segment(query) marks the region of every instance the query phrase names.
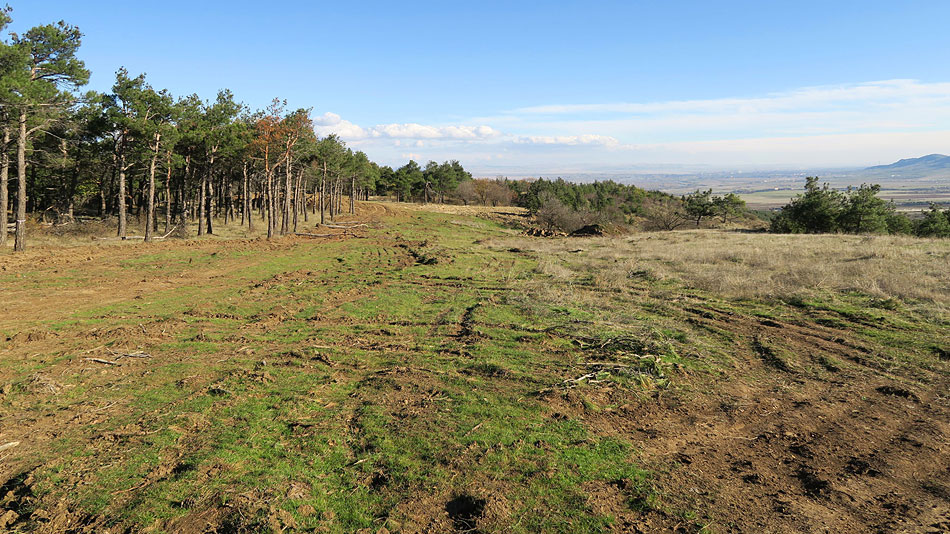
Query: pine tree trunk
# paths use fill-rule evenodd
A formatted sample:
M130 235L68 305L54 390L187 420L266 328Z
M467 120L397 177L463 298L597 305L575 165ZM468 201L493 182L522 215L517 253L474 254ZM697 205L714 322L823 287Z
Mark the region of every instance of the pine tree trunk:
M355 214L356 185L355 176L351 176L350 199L350 214Z
M272 228L271 232L273 235L277 235L279 230L279 214L278 210L280 202L280 183L279 178L276 177L276 168L274 172L274 177L271 182L271 208L270 206L271 214L270 219Z
M319 197L319 185L316 183L314 183L313 198L313 202L311 207L312 215L316 215L317 211L317 205Z
M169 152L167 156L167 171L165 185L165 220L164 231L167 235L170 231L171 219L172 191L172 176L171 153Z
M137 223L141 224L141 208L143 204L143 189L145 186L145 181L140 179L138 189L137 191L133 189L130 196L130 206L131 210L135 215ZM134 178L130 183L135 184Z
M217 186L217 196L215 197L217 209L212 212L216 215L223 213L224 217L224 224L226 225L229 220L230 198L230 193L227 186L229 184L222 173Z
M117 200L118 204L118 237L125 240L127 232L126 194L126 186L125 157L123 152L118 159L118 196Z
M267 238L272 240L273 236L273 186L273 169L265 169L266 177L265 201L266 209ZM265 152L265 165L267 156Z
M233 190L232 184L230 182L226 182L226 185L228 209L230 213L229 219L232 224L237 219L236 210L236 203L235 194ZM243 205L242 210L243 212Z
M222 175L221 184L221 189L224 200L226 218L225 225L229 222L233 223L235 219L234 202L232 189L230 181Z
M230 219L230 194L225 185L226 183L223 178L219 184L219 198L221 202L223 215L223 224L227 225Z
M309 192L307 191L307 187L306 180L303 179L303 169L300 172L300 188L302 199L302 209L303 219L305 223L308 222L308 212L310 211L309 200Z
M245 220L242 220L242 225L246 221L249 232L253 232L254 228L251 204L249 194L249 181L247 171L247 162L244 160L243 167L243 196L244 198L243 203Z
M99 189L99 204L98 213L99 217L105 217L107 210L107 204L106 185L105 176L101 175L98 183Z
M184 228L184 230L187 234L187 227L189 223L189 205L188 201L187 188L192 176L191 155L187 155L185 159L185 168L180 185L179 193L180 203L180 221Z
M209 165L208 179L206 181L208 189L207 197L209 205L206 210L207 221L206 222L207 229L206 230L208 234L213 234L212 220L216 208L215 197L215 192L213 182L213 176L211 173L212 169Z
M266 180L262 180L259 187L258 196L258 206L261 220L263 223L266 219L266 196L265 192Z
M26 206L27 201L26 194L26 160L25 156L27 143L26 110L20 112L19 119L19 130L17 154L17 161L18 165L17 174L18 182L17 207L15 225L15 234L14 251L21 251L25 249L25 240Z
M321 181L319 198L320 208L320 225L325 224L325 212L326 182L326 163L324 160L323 169L323 176Z
M291 213L292 191L292 168L288 157L285 166L285 179L283 205L283 214L281 230L281 234L287 234L289 230L290 219L292 215Z
M329 213L331 221L335 219L335 210L337 205L336 192L336 188L339 180L335 178L330 185L329 198Z
M155 219L155 209L154 205L155 195L155 173L161 134L156 133L155 143L151 160L150 159L149 177L147 197L145 234L144 239L145 242L151 242L153 238Z
M3 130L2 153L0 156L0 223L2 223L2 228L0 228L0 246L4 246L7 242L8 238L8 211L9 207L8 203L9 197L8 183L9 177L10 159L8 149L11 140L10 127L4 124Z
M298 172L298 176L294 184L293 208L293 230L295 234L298 230L300 199L300 175Z
M198 236L203 236L206 232L206 191L207 187L206 182L207 178L207 174L202 174L200 181L198 195Z

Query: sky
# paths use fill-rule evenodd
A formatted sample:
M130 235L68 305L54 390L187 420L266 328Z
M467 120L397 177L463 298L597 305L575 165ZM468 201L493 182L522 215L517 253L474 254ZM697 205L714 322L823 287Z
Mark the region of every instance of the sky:
M543 174L801 169L869 166L932 153L950 153L950 30L950 1L791 1L461 2L181 1L11 0L14 32L60 20L78 26L84 34L80 55L92 72L90 88L108 92L118 67L145 74L150 84L181 96L194 93L208 100L225 87L253 109L264 108L275 96L288 101L289 108L311 108L318 135L334 133L381 164L457 159L477 174L523 176Z

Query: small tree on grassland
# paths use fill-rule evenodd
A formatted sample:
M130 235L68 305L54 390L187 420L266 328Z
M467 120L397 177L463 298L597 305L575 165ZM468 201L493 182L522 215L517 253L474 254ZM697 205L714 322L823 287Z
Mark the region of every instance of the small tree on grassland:
M726 195L713 197L712 201L713 207L713 212L715 216L720 217L723 224L727 223L730 219L740 217L746 210L746 204L744 200L734 193L730 193Z
M937 205L931 205L930 210L925 213L924 218L917 223L915 230L915 234L921 237L931 237L950 238L950 209L941 212Z
M869 185L865 184L856 189L849 187L845 195L842 209L839 215L839 225L842 231L849 233L888 233L888 217L894 210L894 206L875 196L880 192L880 185Z
M695 223L696 227L699 227L703 218L710 217L715 214L715 206L712 199L712 189L704 191L697 190L693 193L684 196L682 199L685 212Z
M657 197L647 199L643 205L643 214L646 220L646 225L647 229L656 230L664 230L671 231L684 225L689 219L683 204L679 199L668 197Z
M782 208L781 212L772 222L771 228L773 232L784 233L826 233L835 232L838 228L838 221L843 205L842 194L830 188L828 184L819 187L817 177L806 177L805 193L796 196L789 204Z

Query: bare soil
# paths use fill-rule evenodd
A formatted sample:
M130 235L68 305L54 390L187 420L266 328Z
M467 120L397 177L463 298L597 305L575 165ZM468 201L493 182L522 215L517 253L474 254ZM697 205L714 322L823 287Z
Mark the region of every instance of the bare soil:
M715 532L814 532L937 533L950 531L950 382L945 375L922 372L912 377L896 375L868 361L870 349L855 342L848 332L814 325L802 326L720 313L697 304L690 308L697 323L727 329L748 339L777 339L804 362L813 362L829 371L820 375L778 364L753 343L737 347L735 368L711 389L705 376L688 378L681 394L658 393L648 398L611 388L598 393L602 404L620 405L619 410L599 414L590 412L573 395L552 399L552 413L578 416L602 432L631 436L640 444L643 461L657 471L656 486L665 501L690 509L710 510L715 521L701 524ZM615 488L600 486L593 497L621 518L617 532L696 531L697 524L685 525L655 512L644 514L629 510ZM829 362L828 357L855 364L843 369Z
M594 435L634 442L636 459L652 473L648 494L625 480L591 480L581 487L590 514L612 518L612 532L889 533L950 533L950 364L935 351L927 366L897 365L877 346L848 329L800 321L768 319L720 308L695 295L684 295L672 303L693 332L729 331L735 340L730 363L709 362L710 371L680 370L671 389L636 389L607 384L552 390L549 377L527 378L501 368L478 371L491 374L491 387L540 404L550 420L577 420ZM210 299L239 283L238 273L267 256L319 245L319 240L289 237L280 239L166 241L149 245L146 254L169 254L168 264L144 274L122 265L142 260L142 245L101 244L39 249L1 257L2 299L0 375L0 531L79 532L167 531L171 532L322 531L299 526L314 510L299 506L295 516L266 502L277 490L190 503L190 512L176 519L150 525L115 525L67 500L47 500L33 491L39 457L56 457L58 438L80 436L90 452L88 464L64 473L64 484L82 486L83 478L102 467L96 456L134 448L153 432L137 422L102 434L92 429L128 411L132 398L107 399L95 392L147 381L155 362L154 347L191 329L193 322L217 319ZM230 396L223 380L238 371L243 381L266 384L274 381L270 368L302 361L305 372L327 373L328 384L355 383L343 407L312 390L308 402L322 405L346 425L348 447L358 452L372 447L361 432L367 413L432 433L442 432L455 385L468 379L465 373L433 366L352 363L317 352L308 359L290 354L246 370L213 368L213 362L275 347L253 342L254 336L271 333L301 310L291 307L260 314L232 341L241 347L212 354L166 354L163 364L207 359L209 371L175 377L188 398L209 393ZM359 485L392 499L387 523L365 532L505 532L517 527L520 517L511 482L492 477L490 469L476 469L498 444L476 443L457 448L441 467L468 489L393 487L393 473L378 467L359 474ZM467 308L455 322L446 313L426 324L379 323L373 332L349 334L338 348L398 356L412 351L414 343L391 332L410 325L468 348L485 336L478 311L496 305L490 295ZM137 486L110 494L109 502L133 502L153 485L197 471L197 481L213 480L236 466L223 463L195 466L182 459L210 422L190 415L175 424L184 435ZM76 312L91 307L144 302L173 287L194 287L188 313L130 325L77 319ZM367 240L384 251L365 261L366 271L401 269L421 262L411 240L355 228L325 240ZM483 296L519 290L516 280L497 280L495 292L484 281L421 277L414 281L427 299L477 287ZM246 283L245 300L266 299L272 288L311 282L322 273L305 268ZM416 210L368 202L353 219L383 228L414 221ZM478 216L507 225L521 213L432 207L462 227ZM557 344L534 348L563 367L547 363L551 374L572 379L576 355ZM326 291L325 310L338 310L365 297L365 288ZM328 423L299 419L288 430L301 440ZM312 488L289 479L279 493L306 495ZM89 392L89 397L60 402L75 386ZM256 524L245 518L262 509L266 520ZM467 359L465 348L444 357ZM571 335L550 331L551 341ZM215 262L216 255L231 255L234 259ZM346 319L322 319L343 326ZM48 326L69 321L67 329Z

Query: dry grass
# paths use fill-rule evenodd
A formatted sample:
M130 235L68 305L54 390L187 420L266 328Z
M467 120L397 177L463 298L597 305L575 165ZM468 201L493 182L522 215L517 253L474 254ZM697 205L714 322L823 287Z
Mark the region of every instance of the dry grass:
M33 250L74 247L93 245L103 247L141 245L145 231L144 218L130 215L128 219L127 234L129 238L125 241L116 239L117 229L117 218L111 217L101 220L88 220L62 225L52 225L41 223L31 218L27 224L27 250ZM266 237L266 223L255 211L254 220L254 230L250 232L240 220L232 221L225 225L222 218L214 218L213 223L214 234L206 234L202 239L209 240L252 239ZM176 224L172 225L169 241L175 241L183 237L187 239L198 239L197 232L198 225L197 220L191 219L185 229ZM309 215L309 220L304 222L301 215L299 222L299 231L304 232L312 231L319 219L319 215ZM13 231L9 233L7 246L0 248L0 258L5 254L13 254ZM164 223L164 215L160 214L155 238L160 238L166 234ZM346 220L350 215L344 213L339 219ZM358 203L359 209L363 209L366 203Z
M476 217L480 219L487 220L509 228L520 228L529 220L528 213L524 208L512 206L499 206L495 207L476 205L460 205L431 203L427 204L381 202L380 204L399 211L444 213L467 217ZM454 221L455 225L461 221Z
M638 280L675 279L690 287L733 298L774 298L803 297L822 292L841 292L856 291L883 299L891 298L934 304L941 308L950 307L950 241L891 236L801 235L778 235L703 230L691 231L643 233L619 238L555 239L521 239L504 241L503 247L514 246L537 253L539 257L538 271L564 282L591 276L594 283L602 288L619 289L631 286Z
M447 213L461 215L470 215L475 216L489 214L508 214L522 216L527 214L527 209L514 206L497 206L497 207L478 205L462 205L431 203L428 204L380 202L401 209L413 211L424 211L440 213Z

